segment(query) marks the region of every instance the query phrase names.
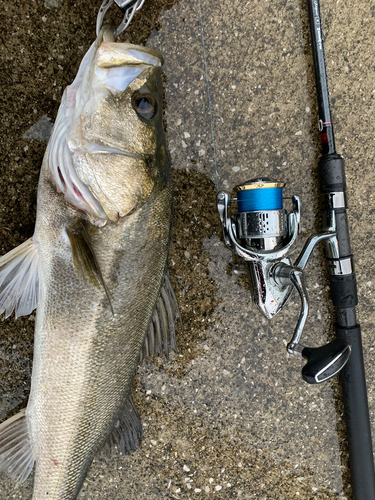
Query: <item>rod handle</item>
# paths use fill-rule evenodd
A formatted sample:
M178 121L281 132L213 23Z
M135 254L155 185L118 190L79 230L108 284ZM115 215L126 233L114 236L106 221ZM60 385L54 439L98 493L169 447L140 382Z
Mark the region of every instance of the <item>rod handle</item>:
M366 387L361 332L360 324L353 327L347 328L336 326L336 337L349 343L353 349L350 359L341 373L341 380L345 413L352 481L353 496L354 500L375 500L375 477L373 461L373 452Z

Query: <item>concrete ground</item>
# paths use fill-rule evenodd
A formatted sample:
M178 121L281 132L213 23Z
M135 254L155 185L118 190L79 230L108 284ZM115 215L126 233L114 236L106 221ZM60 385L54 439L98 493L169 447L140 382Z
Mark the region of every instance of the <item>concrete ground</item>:
M81 491L80 499L143 500L182 498L282 500L293 499L352 499L340 389L336 380L319 386L309 386L300 378L301 360L287 356L285 346L295 326L299 307L298 296L293 298L283 312L269 323L252 306L247 279L234 277L231 253L224 245L215 206L216 186L229 190L253 176L270 176L287 183L284 195L298 194L302 200L302 244L306 237L320 229L317 177L319 149L316 100L304 0L244 1L148 0L123 38L159 49L165 57L167 130L175 182L175 219L169 269L183 316L184 330L178 337L178 353L169 360L159 359L141 365L135 384L135 397L145 432L142 447L130 457L96 458ZM45 147L64 87L72 81L81 59L95 36L95 18L100 2L56 0L26 2L5 0L1 18L0 55L0 156L0 249L3 254L32 235L35 217L37 179ZM375 36L375 3L368 0L321 0L337 150L345 156L352 242L356 262L360 304L357 310L362 327L371 419L374 424L374 289L375 283L373 226L375 178L374 156ZM26 406L30 382L34 317L1 322L0 349L0 420ZM307 269L311 308L303 342L314 347L322 344L332 335L333 316L321 254L318 250ZM2 476L0 499L31 499L32 478L18 488ZM206 67L211 99L211 116L208 103ZM211 118L216 156L213 150Z

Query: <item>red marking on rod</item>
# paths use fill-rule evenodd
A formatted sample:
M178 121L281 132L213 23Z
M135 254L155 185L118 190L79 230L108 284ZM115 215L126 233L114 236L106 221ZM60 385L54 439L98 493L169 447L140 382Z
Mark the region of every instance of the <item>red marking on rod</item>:
M321 143L324 144L328 143L328 138L327 133L322 133L321 136Z
M330 124L333 122L329 121L327 122L323 122L323 125Z

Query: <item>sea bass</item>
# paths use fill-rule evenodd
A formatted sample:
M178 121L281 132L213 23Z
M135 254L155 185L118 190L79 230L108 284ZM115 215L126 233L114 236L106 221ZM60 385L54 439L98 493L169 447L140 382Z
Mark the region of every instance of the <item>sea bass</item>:
M84 57L75 80L65 91L43 162L38 189L36 226L33 237L0 259L0 311L9 316L14 309L17 316L29 314L37 307L31 391L27 408L0 425L0 469L19 481L25 480L36 463L33 499L66 500L76 499L88 469L96 453L108 442L124 453L132 452L139 444L142 428L132 400L132 385L140 356L168 350L168 344L174 348L174 322L179 312L166 270L171 228L172 206L171 174L163 129L162 106L161 55L154 50L126 43L118 43L102 32Z

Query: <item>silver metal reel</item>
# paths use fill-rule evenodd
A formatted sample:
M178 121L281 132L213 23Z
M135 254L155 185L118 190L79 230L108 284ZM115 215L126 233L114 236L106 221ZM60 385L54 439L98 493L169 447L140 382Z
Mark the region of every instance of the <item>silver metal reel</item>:
M292 196L292 210L289 214L281 205L268 210L264 210L266 203L275 204L275 199L264 191L255 192L253 190L280 189L285 185L270 179L263 178L251 180L237 187L237 191L242 191L241 210L239 196L237 200L238 212L233 217L229 215L230 194L221 190L217 196L217 207L222 225L225 244L236 254L245 261L249 272L254 303L266 318L270 319L280 312L296 288L301 301L301 311L292 338L287 347L289 353L305 357L308 361L303 370L304 379L312 383L319 383L331 377L344 366L350 355L350 347L336 340L318 349L307 348L299 343L309 313L309 301L305 283L304 270L315 246L323 240L329 248L329 254L334 259L339 258L339 253L334 216L327 215L329 220L328 231L313 235L307 240L301 252L293 265L291 255L299 233L300 215L300 199L296 196ZM263 192L266 202L261 201ZM244 195L245 190L253 191ZM281 203L279 198L276 203ZM257 205L262 208L257 210Z
M252 287L252 294L254 303L266 318L271 319L281 310L293 292L293 284L280 286L271 279L270 271L275 263L279 261L291 265L291 259L287 257L298 237L300 217L300 201L297 196L293 197L293 212L287 215L285 210L280 211L276 214L264 211L253 214L238 214L235 220L228 216L228 209L231 198L228 193L221 191L217 197L217 206L223 229L225 243L229 248L246 262L250 275ZM259 220L266 216L275 222L266 230L259 225ZM279 219L277 224L274 219Z

